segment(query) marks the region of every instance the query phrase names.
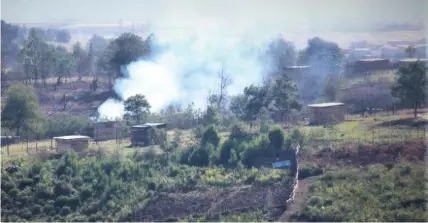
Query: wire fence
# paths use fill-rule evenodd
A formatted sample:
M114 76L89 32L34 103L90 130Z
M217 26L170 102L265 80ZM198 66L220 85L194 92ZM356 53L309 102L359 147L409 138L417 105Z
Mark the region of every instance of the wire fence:
M9 142L2 143L1 150L1 156L13 156L30 155L35 154L39 152L46 152L44 151L52 152L56 152L57 145L55 140L53 136L51 139L37 140L21 139L12 143L7 143ZM123 137L118 135L114 138L108 139L100 141L90 140L88 145L89 149L95 149L102 148L109 152L115 151L130 145L130 141L129 137Z

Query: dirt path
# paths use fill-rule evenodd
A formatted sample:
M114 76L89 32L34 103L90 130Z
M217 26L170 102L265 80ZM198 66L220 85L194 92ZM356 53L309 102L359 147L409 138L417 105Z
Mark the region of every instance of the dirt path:
M308 198L307 195L309 190L309 186L318 178L316 177L309 177L298 181L298 184L295 195L294 200L289 206L286 210L277 220L277 222L289 222L293 220L290 218L292 214L301 209L303 204L306 200Z

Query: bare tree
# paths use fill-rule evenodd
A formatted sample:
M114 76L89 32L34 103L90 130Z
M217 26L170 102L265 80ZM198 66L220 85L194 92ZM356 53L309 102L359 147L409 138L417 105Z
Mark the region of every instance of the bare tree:
M416 49L413 45L409 45L405 50L405 52L409 58L413 58L416 53Z
M218 71L218 76L220 80L219 88L218 91L218 95L217 106L219 110L221 110L227 99L227 88L232 84L232 80L230 78L224 70L223 66L219 72Z

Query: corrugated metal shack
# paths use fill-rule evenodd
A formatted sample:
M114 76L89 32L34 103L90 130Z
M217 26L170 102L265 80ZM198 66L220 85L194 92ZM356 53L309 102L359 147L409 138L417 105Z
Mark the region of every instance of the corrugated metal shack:
M131 146L148 146L152 144L151 138L150 137L149 130L152 128L158 128L156 129L166 128L166 124L164 123L145 123L147 124L140 125L136 125L131 127Z
M391 65L389 59L375 58L371 59L362 59L355 62L354 67L354 72L359 73L375 71L391 69Z
M90 137L86 136L76 135L69 135L71 136L66 136L56 137L52 138L56 141L56 152L59 153L63 153L70 149L75 151L76 152L81 152L87 150L89 147L89 143Z
M1 136L1 146L6 146L12 144L19 143L20 139L20 137L18 136Z
M346 110L344 103L336 102L329 102L331 103L312 104L307 106L310 108L310 113L309 124L314 125L318 125L331 124L344 121L345 119L345 108Z
M284 69L287 75L295 81L298 81L302 79L307 78L305 75L308 75L310 72L310 68L312 67L305 65L301 65L303 66L288 66Z
M119 127L118 122L114 121L106 121L104 122L97 122L93 124L94 136L94 141L101 141L113 139L117 139L119 136L118 137L119 131L118 133Z

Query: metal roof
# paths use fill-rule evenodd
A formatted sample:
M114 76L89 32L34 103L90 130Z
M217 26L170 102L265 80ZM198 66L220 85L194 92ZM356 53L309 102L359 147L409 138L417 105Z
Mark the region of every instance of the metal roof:
M378 58L369 58L365 59L361 59L357 61L364 62L369 62L384 61L389 61L388 59Z
M310 68L310 66L304 65L300 66L287 66L286 69L297 69Z
M309 107L330 107L335 106L344 105L344 103L338 102L330 102L328 103L311 104L307 106Z
M146 123L142 125L135 125L131 127L133 128L142 128L153 127L167 125L164 123Z
M419 60L422 62L428 62L428 58L408 58L400 60L400 62L415 62Z
M66 139L64 140L71 139L88 139L91 137L79 135L70 135L68 136L63 136L57 137L53 137L53 139Z

